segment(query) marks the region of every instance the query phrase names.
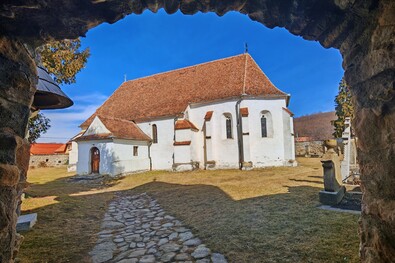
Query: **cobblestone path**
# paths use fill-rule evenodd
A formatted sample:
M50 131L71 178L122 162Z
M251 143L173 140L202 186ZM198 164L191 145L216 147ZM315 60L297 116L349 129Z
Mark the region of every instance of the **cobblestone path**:
M156 201L145 193L140 195L128 196L119 196L113 201L110 204L101 226L101 230L98 234L98 240L94 248L90 253L93 263L107 262L134 263L171 262L222 263L227 262L224 256L218 253L214 253L207 247L187 228L178 220L171 216L166 214Z

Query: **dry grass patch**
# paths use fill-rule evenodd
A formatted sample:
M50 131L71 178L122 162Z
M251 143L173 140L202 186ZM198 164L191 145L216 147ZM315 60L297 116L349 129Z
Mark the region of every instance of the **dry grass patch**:
M184 172L186 173L152 172L131 175L117 181L111 186L91 186L67 183L66 178L72 175L58 170L36 169L29 174L29 181L35 182L27 192L35 197L25 201L24 207L39 213L39 221L32 232L26 233L26 240L23 245L21 256L24 262L81 262L88 261L87 253L93 246L95 233L99 231L100 222L106 208L106 204L113 196L113 192L122 192L129 195L138 192L146 192L156 198L167 212L177 217L190 227L210 248L226 255L230 262L358 262L357 215L330 212L317 209L318 201L318 191L323 187L319 159L300 159L300 166L294 167L271 168L251 171L228 170ZM42 198L53 198L58 203L32 208ZM51 177L48 173L56 174L57 178Z

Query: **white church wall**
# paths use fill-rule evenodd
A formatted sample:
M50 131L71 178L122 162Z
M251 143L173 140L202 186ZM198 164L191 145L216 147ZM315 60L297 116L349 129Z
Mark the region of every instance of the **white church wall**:
M179 145L174 147L175 161L175 163L179 164L182 163L190 163L191 161L191 154L190 145Z
M191 141L191 139L193 131L190 129L179 129L177 130L176 131L176 141L178 142L187 141Z
M112 173L113 175L117 175L130 173L140 171L145 171L150 169L150 163L148 153L148 143L139 141L130 140L126 140L114 139L114 149ZM134 147L137 147L137 156L134 156Z
M112 175L112 166L114 150L114 145L112 141L108 140L109 141L101 140L93 140L89 141L78 141L78 151L77 174L83 175L91 173L91 150L93 147L97 147L100 153L100 157L99 174L108 174Z
M249 118L248 116L244 116L243 118L242 116L242 123L243 141L243 146L244 152L243 150L244 158L244 162L249 162L251 161L250 152L251 152L250 147L249 128Z
M158 143L152 143L151 148L152 166L153 170L172 170L173 161L174 145L173 147L174 139L174 118L167 118L169 119L154 120L146 122L137 123L141 130L146 134L152 138L152 126L154 123L157 127Z
M283 122L282 107L286 106L285 99L245 99L240 103L240 107L248 107L249 111L249 116L243 118L243 131L249 133L249 135L244 135L244 147L245 161L252 161L255 167L278 166L282 166L285 160ZM192 144L193 152L198 152L195 161L204 162L203 141L203 133L201 129L203 127L204 117L207 111L213 111L212 119L209 121L208 132L212 138L206 141L211 144L210 154L212 158L207 157L208 162L212 160L216 161L216 168L238 168L238 149L236 123L236 110L235 108L236 100L224 102L195 106L188 110L189 119L201 130L193 135L194 139ZM261 120L262 112L269 113L271 118L268 137L262 139L261 128ZM232 139L226 139L226 123L224 114L230 114L232 118Z
M283 111L283 121L284 141L284 156L285 160L284 161L284 165L296 165L296 162L294 162L295 158L294 147L293 125L293 119L290 115L289 113L284 110Z
M249 115L248 119L249 125L250 153L250 158L254 167L282 166L285 160L284 151L283 114L282 116L283 109L286 105L285 99L251 99L243 101L243 107L249 107ZM267 137L262 137L261 124L261 120L262 114L268 117L267 122Z
M198 153L194 161L200 162L202 169L204 164L203 139L203 133L202 129L204 122L204 117L207 111L213 111L213 114L208 126L206 127L207 135L212 137L207 140L208 153L207 160L210 161L214 160L216 163L216 168L238 168L238 156L237 154L238 150L236 126L235 104L236 100L234 101L227 101L218 103L192 107L189 111L189 120L196 125L199 130L199 132L194 133L193 146L193 151ZM231 115L232 121L232 132L233 138L229 139L226 138L226 130L224 113Z
M77 165L78 157L78 144L74 141L72 141L71 144L71 149L69 152L69 160L68 169L67 167L68 172L73 172L77 170L76 163Z

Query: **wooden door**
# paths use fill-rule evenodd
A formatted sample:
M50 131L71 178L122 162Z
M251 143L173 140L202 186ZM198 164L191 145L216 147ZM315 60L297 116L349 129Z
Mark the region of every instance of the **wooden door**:
M100 159L100 153L98 148L94 147L91 150L91 173L99 173Z

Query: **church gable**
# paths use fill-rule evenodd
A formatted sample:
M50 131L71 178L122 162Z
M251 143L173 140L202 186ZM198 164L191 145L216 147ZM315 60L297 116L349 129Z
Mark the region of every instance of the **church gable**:
M100 118L96 116L83 135L84 136L94 135L101 134L110 134L111 132L112 131L108 130L100 119Z
M140 141L151 141L151 138L147 135L133 122L114 118L110 118L101 116L96 116L85 132L78 140L84 140L111 139L115 138L120 139L126 139Z

